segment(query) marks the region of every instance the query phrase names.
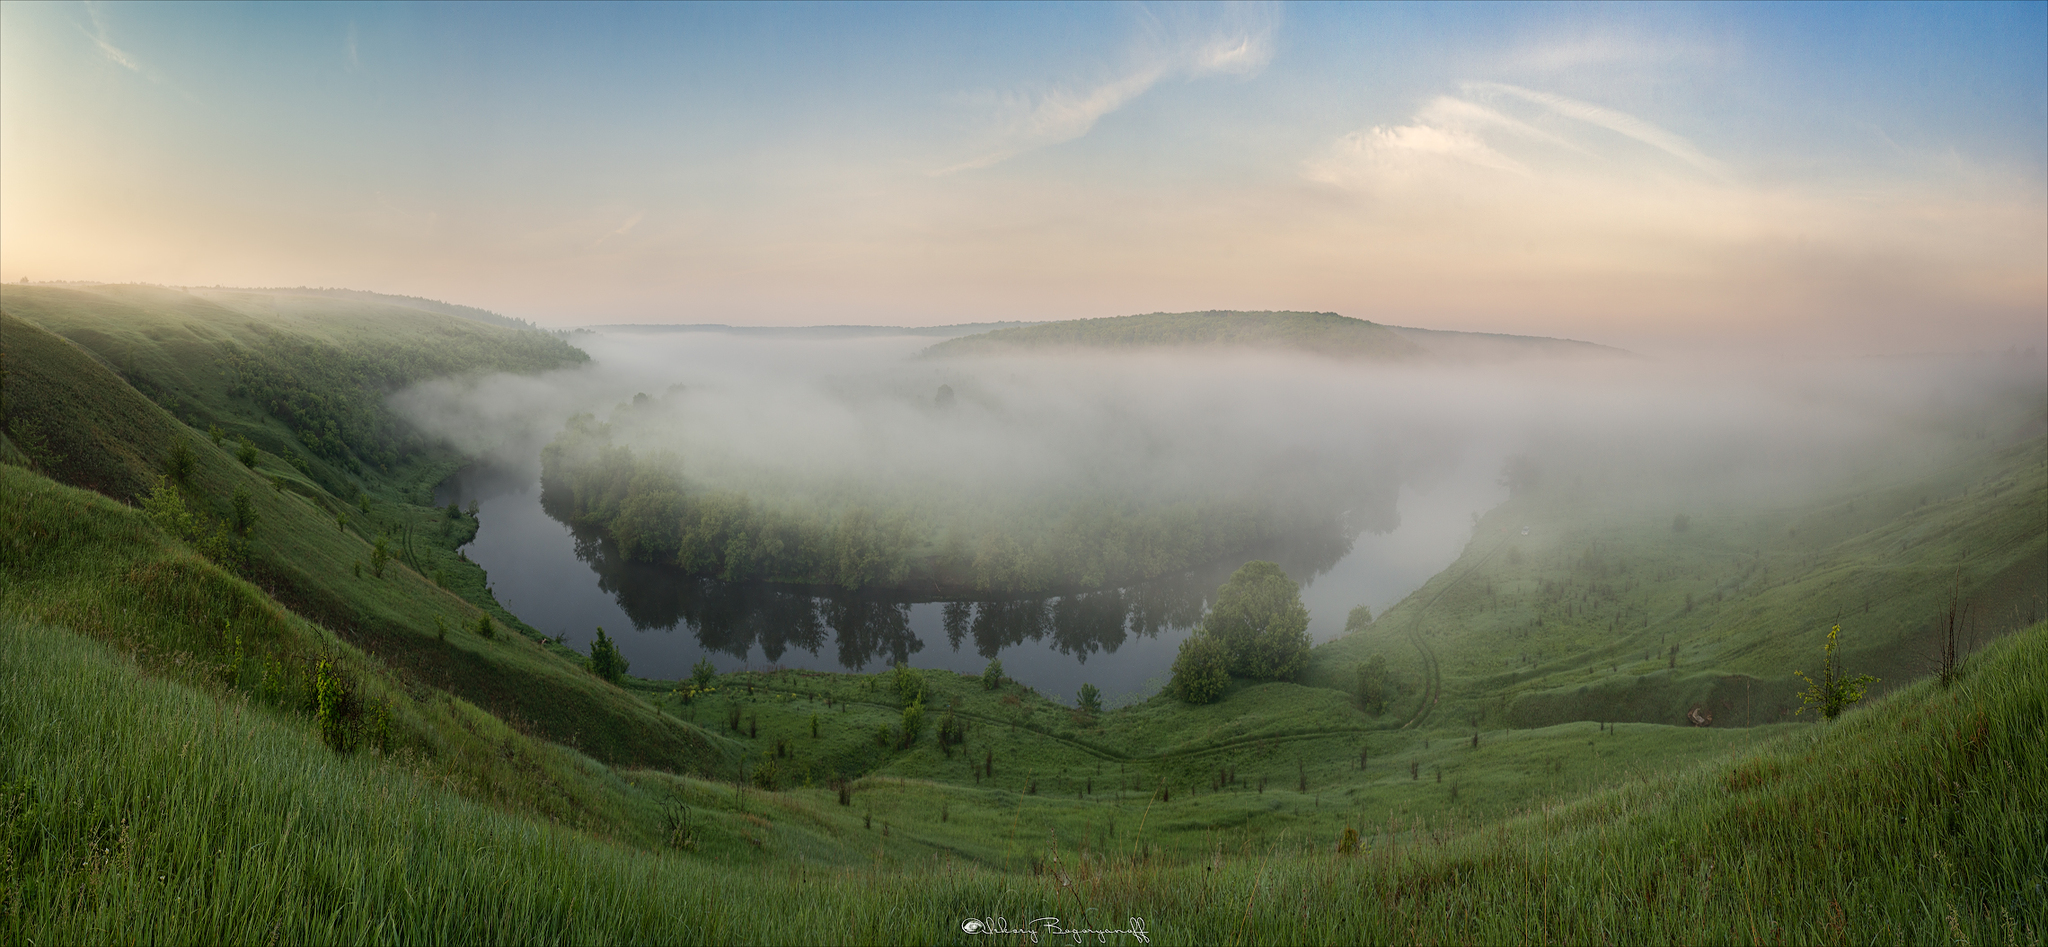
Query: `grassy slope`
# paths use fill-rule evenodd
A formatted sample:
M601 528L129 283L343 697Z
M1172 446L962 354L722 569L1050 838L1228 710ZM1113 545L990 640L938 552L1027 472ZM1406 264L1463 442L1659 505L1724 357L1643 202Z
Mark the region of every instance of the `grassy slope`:
M1450 670L1439 714L1406 731L1389 731L1401 718L1366 719L1336 691L1281 683L1244 687L1223 705L1190 710L1162 700L1089 721L1023 690L983 691L971 680L933 672L932 720L957 697L970 729L965 749L943 754L928 736L912 751L888 751L873 742L876 728L900 719L900 705L886 677L786 675L727 677L718 692L685 704L675 695L663 699L670 711L718 728L734 702L758 736L722 735L717 742L742 747L756 773L772 760L784 792L762 793L658 773L608 770L576 754L525 739L464 701L437 696L426 684L430 674L394 669L271 605L258 593L162 539L138 514L18 472L0 469L0 491L21 499L19 519L6 523L10 580L0 609L11 639L29 643L25 664L75 662L82 680L106 673L181 708L170 714L212 733L222 726L217 715L254 706L250 724L282 728L263 745L289 768L303 765L315 780L340 780L347 792L437 800L419 812L384 813L382 820L349 818L349 805L326 791L303 790L341 825L376 825L364 838L322 838L294 861L271 864L207 896L217 922L187 917L153 935L141 932L131 914L149 891L104 903L20 901L77 881L96 892L122 869L86 862L87 876L66 876L62 856L27 875L10 868L8 903L30 905L29 920L58 918L56 930L86 930L96 917L139 936L251 939L258 932L231 907L249 890L283 895L289 903L318 904L335 890L383 887L387 896L462 877L485 878L488 889L518 892L506 910L486 917L472 902L437 891L434 907L388 900L382 908L325 908L286 925L303 937L492 936L501 939L567 936L601 939L680 935L644 915L663 908L641 875L664 871L663 882L748 904L758 903L763 886L792 902L813 897L814 885L845 886L846 874L810 869L706 876L700 868L618 848L506 813L534 815L639 847L675 836L663 813L685 812L695 855L750 860L762 865L874 865L880 894L873 905L835 886L818 909L850 916L862 940L937 939L956 929L947 922L928 935L892 929L891 917L1010 911L1020 878L1000 872L1055 864L1089 879L1089 905L1118 904L1099 919L1127 911L1186 917L1190 935L1222 940L1238 915L1226 900L1277 880L1306 887L1289 893L1342 920L1325 929L1270 906L1243 914L1258 917L1261 940L1282 936L1391 936L1402 929L1330 896L1341 885L1412 887L1426 905L1435 896L1446 923L1463 918L1464 928L1436 926L1432 937L1471 938L1474 923L1506 940L1504 924L1519 916L1523 931L1618 937L1632 932L1655 939L1682 939L1672 921L1686 908L1669 897L1653 911L1620 902L1593 906L1590 922L1528 913L1540 901L1515 900L1522 910L1485 915L1453 894L1431 894L1427 873L1446 870L1479 878L1472 868L1443 868L1444 853L1472 839L1439 850L1413 847L1418 838L1407 827L1367 833L1374 852L1405 851L1373 869L1289 852L1323 852L1342 825L1408 827L1426 819L1443 838L1451 825L1494 824L1519 812L1555 810L1559 798L1619 779L1686 770L1695 761L1770 738L1781 727L1749 732L1640 725L1606 729L1578 723L1483 734L1476 748L1446 725L1460 725L1455 713L1486 712L1483 704L1459 701L1457 662L1497 660L1499 642L1482 638L1488 614L1501 613L1496 586L1483 603L1467 602L1460 622L1443 621L1433 663ZM1930 497L1949 497L1964 485L1985 484L1968 496L1923 505L1903 500L1930 485L1906 483L1890 492L1897 510L1861 496L1847 523L1824 507L1798 512L1799 532L1817 545L1800 559L1786 558L1775 587L1757 581L1763 595L1822 573L1812 565L1830 555L1915 580L1892 606L1901 615L1941 597L1939 555L1932 566L1906 554L1915 543L1940 554L1938 539L1985 548L1987 537L2017 520L2008 566L1969 579L1969 595L2005 588L1986 602L2025 594L2030 551L2027 497L2039 503L2039 460L2023 450L2011 457L2007 480L1998 480L1976 467L1950 472ZM1555 587L1582 584L1578 600L1559 594L1544 602L1559 649L1619 646L1598 640L1602 619L1619 623L1622 613L1604 617L1589 607L1595 587L1619 577L1597 574L1570 529L1608 529L1596 551L1614 561L1669 541L1669 520L1622 516L1606 510L1573 508L1554 495L1546 505L1513 507L1498 515L1556 513L1560 518L1535 536L1565 538L1557 548L1525 552L1531 597L1547 577ZM258 559L291 563L313 560L338 601L367 615L383 592L395 622L403 623L433 587L401 567L381 581L341 576L342 560L366 550L361 537L332 527L338 499L301 480L292 494L256 491L265 500L264 529L286 523L285 539L308 544L295 550L273 549ZM8 852L62 852L62 844L118 841L113 822L86 824L56 816L64 804L50 798L97 799L98 791L64 798L49 780L69 786L66 765L22 756L11 761L12 805L39 807L8 812ZM382 708L393 716L396 738L380 751L337 760L311 738L303 689L306 667L324 655L345 669L362 700L360 708ZM105 394L143 436L189 434L201 458L194 498L219 500L245 472L230 458L141 399L120 400L120 381L93 377L83 364L56 375L77 378L78 398ZM1703 515L1683 536L1703 551L1668 562L1661 577L1647 571L1636 580L1679 595L1687 562L1705 568L1784 526L1774 520L1750 525L1733 515L1724 523ZM448 642L483 661L489 677L504 677L510 656L538 668L542 687L576 681L615 695L543 649L512 638L489 643L457 633ZM817 940L814 929L835 915L798 912L794 921L755 916L742 909L715 906L700 917L708 929L756 939ZM189 786L163 775L141 790L148 799L201 789L214 798L255 791L281 777L240 768L264 764L226 751L213 757L212 783ZM444 858L391 888L390 858L404 866L445 845L516 847L539 839L545 844L528 865L461 864L462 858ZM95 711L89 694L121 692L117 685L78 692L79 708L10 706L6 734L36 732L58 743L69 725L26 723ZM1888 902L1875 909L1844 907L1844 930L1937 932L1923 903L1919 915ZM441 643L416 627L411 638L378 638L341 620L373 649L428 670L450 664L445 655L426 660ZM1456 566L1403 608L1420 610L1419 619L1442 619L1473 583ZM1549 866L1533 881L1525 844L1522 863L1503 848L1485 856L1482 866L1506 866L1506 876L1487 875L1494 898L1515 901L1514 871L1539 889L1552 876ZM227 829L203 821L220 815L201 812L148 843L130 842L128 870L153 852L178 853L180 832L217 835ZM1554 675L1583 674L1584 654L1568 654L1516 698L1576 690L1582 683ZM1321 655L1326 674L1344 670L1346 648L1386 644L1405 619L1399 608L1369 634ZM242 644L301 671L299 677L245 660L223 661L233 642L219 627L224 617L250 633ZM1768 627L1776 611L1818 601L1830 586L1809 586L1803 593L1752 604L1745 618ZM387 499L374 505L377 517L416 517L416 531L436 528L420 511ZM825 783L834 775L868 774L854 784L853 805L838 807ZM2000 918L1971 914L1967 907L1957 922L1965 932L1997 933ZM1982 871L1945 880L1949 892L1996 888ZM566 884L602 908L586 915L550 891ZM919 866L944 865L957 884L935 887L919 880ZM1142 861L1120 864L1089 861L1078 850L1144 855ZM290 790L266 802L251 798L251 811L289 814ZM1743 589L1767 556L1752 544L1753 572L1723 586L1724 597ZM1767 813L1760 824L1774 832L1802 817L1797 810ZM75 639L75 631L112 643L131 657L111 656ZM118 719L130 734L148 733L153 710ZM1801 914L1788 903L1765 920L1804 923L1821 914ZM1637 864L1654 875L1671 869L1654 847ZM311 889L268 878L270 868L313 879ZM1080 897L1075 889L1047 889L1036 904ZM59 840L54 850L23 842L25 832ZM1776 782L1785 770L1759 764L1754 778ZM18 323L9 323L9 348L32 334ZM2043 846L2020 831L2018 844L2036 859ZM978 778L973 762L994 758L995 775ZM138 474L145 477L155 461L146 451L136 455ZM1566 709L1582 718L1602 707L1582 701ZM1526 824L1508 822L1523 842L1536 837ZM1953 816L1964 831L1975 831L1977 815ZM1479 547L1463 566L1491 561ZM1496 614L1495 635L1516 627ZM1512 719L1524 704L1511 702L1499 711ZM268 474L280 465L266 455L258 470ZM572 723L589 717L580 710L555 719ZM2014 719L2039 731L2038 714ZM808 736L811 715L819 716L819 737ZM415 850L410 836L430 838L433 844ZM1370 755L1366 768L1357 769L1361 743ZM1203 854L1216 870L1194 873ZM37 780L38 789L20 789L23 776ZM45 687L32 699L58 701ZM1845 554L1860 541L1865 559ZM1264 852L1254 872L1245 859ZM113 771L108 780L142 778ZM962 908L975 899L995 907ZM453 811L456 822L434 822ZM188 865L182 871L222 870ZM773 753L783 740L788 756Z
M1797 706L1795 668L1817 673L1822 641L1831 624L1843 625L1843 658L1852 671L1878 674L1885 689L1929 674L1936 651L1935 633L1954 599L1965 609L1964 648L2048 615L2048 440L2037 435L2004 447L1972 450L1932 472L1778 510L1699 511L1678 531L1669 504L1634 504L1606 490L1559 488L1520 496L1485 516L1465 556L1363 632L1320 647L1311 682L1349 688L1349 668L1377 651L1405 668L1413 688L1405 705L1387 720L1431 727L1529 727L1579 719L1680 724L1695 706L1713 715L1715 728L1784 720Z
M70 456L51 472L130 497L151 481L173 443L183 440L198 460L188 493L192 504L219 517L237 486L250 490L260 517L252 537L248 577L292 610L337 631L413 680L445 689L547 739L576 747L608 763L706 772L721 767L723 756L703 735L581 670L573 653L528 635L502 634L489 641L470 631L486 610L503 626L520 627L482 593L483 576L450 548L474 527L473 521L451 522L443 512L385 498L347 505L268 452L249 470L199 432L187 428L74 345L2 314L9 356L8 397L44 430L66 432L57 449ZM107 577L96 564L54 568L77 552L59 543L34 549L35 561L52 567L17 594L35 596L39 609L68 609L72 595ZM468 602L401 561L388 565L382 578L371 575L372 541L377 534L410 526L419 567L472 589ZM95 311L112 323L127 311L126 331L147 335L159 328L144 312L104 308ZM351 529L337 528L336 513L350 513ZM288 490L273 489L271 477L283 478Z
M1123 349L1155 347L1224 346L1296 349L1334 356L1393 359L1423 355L1423 349L1383 326L1330 313L1213 311L1196 313L1163 313L1054 322L997 330L938 343L925 351L931 357L992 354L1053 348L1094 348Z
M1987 648L1948 691L1924 681L1826 727L1799 728L1721 762L1654 775L1477 831L1406 821L1364 826L1363 855L1338 856L1328 833L1273 839L1215 834L1197 855L1154 852L1151 835L1193 801L1158 802L1110 838L1017 827L1041 798L975 820L1036 872L1001 872L939 854L906 838L938 823L928 805L866 828L818 792L746 797L655 774L629 777L635 790L685 803L698 850L661 854L624 848L469 802L392 760L329 753L307 729L238 697L164 679L102 645L59 629L8 618L0 643L0 921L10 941L144 940L187 941L966 942L961 917L1062 918L1068 926L1123 927L1135 916L1162 942L1682 942L2040 942L2048 887L2047 758L2048 628L2039 626ZM790 856L747 869L712 847L721 827L737 827L749 846ZM820 865L852 853L867 867Z

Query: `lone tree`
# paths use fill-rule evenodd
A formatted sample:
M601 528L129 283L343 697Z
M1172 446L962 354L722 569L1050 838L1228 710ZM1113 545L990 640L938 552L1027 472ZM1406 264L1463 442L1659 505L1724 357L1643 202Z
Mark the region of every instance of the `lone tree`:
M1227 650L1229 670L1235 676L1266 680L1289 679L1305 669L1312 642L1307 632L1308 615L1300 600L1298 585L1275 563L1257 560L1243 565L1219 588L1214 607L1203 621L1202 632L1212 637Z
M1174 664L1171 688L1175 695L1191 703L1209 703L1221 697L1232 675L1261 680L1291 679L1306 667L1311 640L1307 632L1308 615L1300 600L1298 587L1276 563L1256 561L1245 564L1218 590L1214 606L1195 633L1184 641Z

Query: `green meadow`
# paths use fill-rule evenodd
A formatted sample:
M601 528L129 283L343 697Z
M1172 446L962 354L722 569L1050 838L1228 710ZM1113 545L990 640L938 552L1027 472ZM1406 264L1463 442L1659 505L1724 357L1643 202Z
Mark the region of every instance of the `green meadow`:
M465 459L405 431L381 394L424 378L570 368L582 355L551 335L391 300L133 287L5 287L0 489L0 924L9 943L128 942L1031 943L1044 918L1111 943L1647 942L2040 944L2048 918L2048 608L2048 447L2029 404L1996 437L1960 437L1940 458L1774 506L1716 503L1676 510L1609 461L1564 468L1480 518L1463 557L1397 606L1315 650L1296 681L1234 681L1221 701L1195 707L1164 696L1092 714L998 676L898 668L868 675L781 671L611 682L491 600L487 576L458 552L477 527L472 512L433 507L430 489ZM1869 698L1829 723L1800 712L1798 669L1818 673L1826 633L1840 625L1844 667L1880 677ZM1360 701L1358 668L1377 656L1388 670L1384 703ZM1937 672L1952 613L1963 657L1946 682Z

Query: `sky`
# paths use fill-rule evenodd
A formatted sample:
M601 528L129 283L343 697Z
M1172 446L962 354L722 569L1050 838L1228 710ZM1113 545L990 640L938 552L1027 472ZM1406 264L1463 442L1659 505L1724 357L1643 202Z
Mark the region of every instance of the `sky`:
M1766 348L1867 354L2048 345L2048 4L607 5L38 3L0 2L0 280L95 280L190 285L351 287L465 303L554 326L626 323L927 325L1215 309L1326 310L1397 325L1580 338L1650 352Z

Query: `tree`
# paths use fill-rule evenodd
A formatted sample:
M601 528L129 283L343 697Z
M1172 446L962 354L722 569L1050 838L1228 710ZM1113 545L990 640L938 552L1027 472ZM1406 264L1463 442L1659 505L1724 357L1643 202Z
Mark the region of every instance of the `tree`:
M1206 704L1219 700L1230 684L1228 650L1213 637L1198 630L1182 642L1172 669L1172 677L1169 687L1174 696L1190 704Z
M1298 585L1275 563L1255 560L1242 566L1218 589L1215 605L1202 623L1202 632L1226 650L1229 673L1239 676L1268 680L1291 678L1306 667L1311 640L1307 632L1308 615L1300 600Z
M1348 615L1345 628L1347 634L1358 632L1370 626L1373 621L1373 616L1368 606L1360 605L1353 608Z
M620 654L615 645L602 628L598 626L595 638L590 646L589 666L593 672L603 679L615 684L620 683L628 668L628 661Z
M1091 683L1084 683L1081 687L1078 695L1077 704L1080 709L1092 715L1100 714L1102 709L1101 704L1101 694L1099 689Z
M1003 669L999 659L991 659L987 665L981 678L984 689L993 690L1000 688L1004 677Z
M1360 664L1357 669L1357 694L1360 707L1368 713L1375 715L1383 713L1387 694L1387 669L1384 655L1375 654L1367 661Z
M255 445L246 438L246 436L238 439L238 447L236 453L237 458L246 468L253 468L258 460L258 450Z

